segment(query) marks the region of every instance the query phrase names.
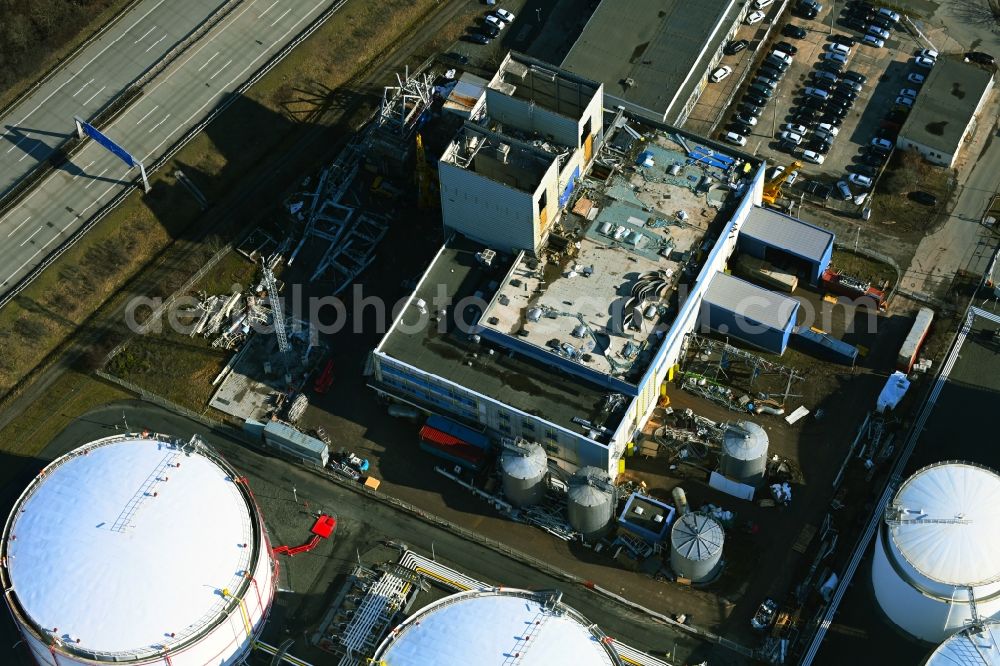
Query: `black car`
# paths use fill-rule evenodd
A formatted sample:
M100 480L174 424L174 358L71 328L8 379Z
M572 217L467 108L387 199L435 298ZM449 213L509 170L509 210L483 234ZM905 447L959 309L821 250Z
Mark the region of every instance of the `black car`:
M884 162L887 160L891 152L890 149L885 148L880 146L870 145L868 147L868 154Z
M815 80L809 81L809 85L814 88L824 91L828 93L831 92L834 85L833 82L827 80L823 80Z
M835 61L830 61L824 60L817 64L816 68L821 71L825 71L839 75L843 69L843 65Z
M853 17L843 19L843 25L848 28L864 33L867 28L867 24L865 20L861 20Z
M462 40L473 43L485 45L491 43L491 38L487 35L480 32L472 32L474 33L469 33L462 36Z
M792 153L798 148L798 145L794 142L786 139L779 141L777 146L778 150L785 152Z
M827 113L843 118L849 113L850 106L843 103L843 100L838 100L833 97L825 110Z
M909 193L908 198L923 205L930 206L935 206L937 203L937 197L930 193L923 191L913 191Z
M727 55L735 55L749 47L749 41L745 39L741 39L729 43L724 49L724 53Z
M797 48L791 44L787 42L783 41L779 41L774 44L774 49L787 53L789 55L793 56L797 54Z
M783 61L768 56L764 64L768 66L776 69L783 73L789 68L789 65Z
M854 172L873 178L876 176L879 170L878 168L870 165L860 164L853 167Z
M748 94L757 95L770 100L774 93L773 89L761 83L752 83L749 87Z
M816 98L811 97L803 99L800 105L803 108L807 109L811 109L819 111L825 109L826 105L826 101Z
M762 65L757 72L758 76L763 76L773 80L780 80L783 74L784 73L776 68L766 65Z
M857 41L852 37L847 35L838 34L834 34L830 37L830 41L834 43L839 44L846 46L850 48L856 45Z
M831 143L818 138L812 138L805 146L806 149L811 150L820 154L825 155L828 153L831 147Z
M740 122L735 120L727 125L727 129L745 137L752 134L753 128L748 124Z
M850 101L852 103L858 99L858 95L851 87L839 85L833 89L833 95Z
M856 10L873 11L875 10L875 6L871 3L860 0L850 0L847 4L848 8Z
M867 82L867 77L857 72L852 70L848 70L842 74L842 78L849 79L863 85Z
M746 113L752 116L757 117L762 113L763 109L763 105L756 105L751 103L745 100L739 107L741 113Z
M768 100L765 98L752 92L748 92L744 97L746 101L755 106L762 108L767 105Z
M469 58L462 54L455 52L448 52L441 55L440 58L443 60L455 63L461 65L465 65L469 63Z
M734 115L733 119L735 122L747 125L751 125L755 123L751 122L756 120L756 115L749 113L746 111L740 111L735 114Z
M832 187L817 181L809 181L804 185L804 189L806 192L824 200L828 198L832 192Z
M877 15L869 20L870 25L873 25L888 31L890 31L895 27L895 23L886 17L881 15Z
M495 38L499 35L500 31L497 27L489 23L485 23L479 27L480 32L491 38Z
M818 119L819 122L829 124L839 128L843 123L843 118L838 116L831 113L826 113L821 116Z
M782 33L784 36L796 39L802 39L806 37L807 31L801 27L790 23L783 26Z
M861 163L878 169L884 164L885 160L877 155L873 155L870 153L865 153L860 159Z
M986 65L995 65L995 57L990 54L983 52L971 51L966 53L964 57L966 61Z
M816 112L812 110L802 110L788 116L788 121L793 124L809 126L816 120Z

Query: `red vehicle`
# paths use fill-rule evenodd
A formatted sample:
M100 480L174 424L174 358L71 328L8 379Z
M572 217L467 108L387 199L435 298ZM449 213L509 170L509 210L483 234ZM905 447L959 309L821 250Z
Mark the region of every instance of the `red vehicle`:
M884 292L872 286L870 282L828 267L821 276L821 285L830 292L850 297L855 299L865 297L870 298L879 310L884 310L887 306Z
M334 378L333 373L333 360L329 359L325 365L323 370L316 379L314 385L314 391L317 393L325 393L331 386Z

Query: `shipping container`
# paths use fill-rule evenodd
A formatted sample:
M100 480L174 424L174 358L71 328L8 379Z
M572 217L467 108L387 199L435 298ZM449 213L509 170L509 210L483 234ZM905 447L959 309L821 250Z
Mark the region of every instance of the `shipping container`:
M934 316L932 309L921 307L916 316L915 321L901 347L897 361L897 369L904 372L909 373L913 366L922 345L929 331Z
M328 446L320 440L305 434L286 423L279 421L269 421L264 428L263 435L264 443L270 447L281 452L290 457L302 460L303 462L325 467L329 461L329 455Z
M445 417L436 414L428 417L426 424L430 427L448 434L469 444L481 449L488 449L491 445L490 439L485 434L463 425Z
M443 459L467 469L477 470L481 468L486 458L487 449L470 443L432 426L428 424L421 428L419 435L421 449L439 458Z
M792 338L793 346L799 350L829 361L853 366L856 362L860 351L854 346L837 339L827 334L803 327L797 327Z

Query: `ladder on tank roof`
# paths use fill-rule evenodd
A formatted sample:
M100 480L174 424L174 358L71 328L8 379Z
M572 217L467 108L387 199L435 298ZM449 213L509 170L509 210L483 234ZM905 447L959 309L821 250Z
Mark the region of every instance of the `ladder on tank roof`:
M531 639L535 637L541 630L544 625L552 615L550 612L539 611L531 621L527 629L516 638L513 648L503 656L506 656L502 666L515 666L521 663L532 644Z
M173 467L174 460L180 456L180 452L170 450L148 476L134 495L127 503L112 526L110 531L124 532L131 524L131 520L137 512L145 499L154 496L152 489L155 484L166 478L165 472L168 468Z

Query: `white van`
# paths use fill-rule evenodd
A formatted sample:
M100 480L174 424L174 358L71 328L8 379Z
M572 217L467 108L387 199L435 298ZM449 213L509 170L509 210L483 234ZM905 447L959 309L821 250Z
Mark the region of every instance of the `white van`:
M768 7L773 4L774 0L754 0L753 5L754 9L758 10L762 10Z
M746 141L746 137L731 131L722 134L722 138L727 142L741 147L745 145L747 140Z

